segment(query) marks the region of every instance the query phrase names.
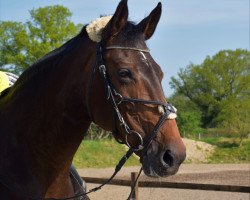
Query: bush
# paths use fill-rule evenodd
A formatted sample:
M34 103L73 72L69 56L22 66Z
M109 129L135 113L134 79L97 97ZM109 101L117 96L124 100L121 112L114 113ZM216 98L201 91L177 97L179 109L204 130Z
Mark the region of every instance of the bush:
M86 140L96 140L107 139L111 139L112 137L112 133L108 131L106 131L101 128L97 125L93 123L92 123L89 128L85 137Z

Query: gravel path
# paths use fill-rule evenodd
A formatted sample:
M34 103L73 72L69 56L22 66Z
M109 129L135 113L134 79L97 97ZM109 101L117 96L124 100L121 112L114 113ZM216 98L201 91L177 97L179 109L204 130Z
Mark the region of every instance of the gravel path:
M177 175L171 177L158 179L152 179L158 181L166 181L198 183L224 184L231 185L237 185L250 186L250 164L185 164L181 166L181 167ZM249 200L250 198L250 193L215 192L213 191L189 190L179 189L151 188L139 188L139 200L168 200L166 199L175 200L191 200L195 199L200 200ZM130 191L129 187L120 186L106 185L99 191L88 196L93 200L126 200ZM104 169L79 169L78 171L82 177L97 177L108 178L112 173L114 169L112 168L108 168ZM130 173L135 171L139 171L139 167L125 167L117 176L118 178L130 179ZM88 190L98 185L95 184L87 184ZM140 180L153 180L143 175L140 178Z

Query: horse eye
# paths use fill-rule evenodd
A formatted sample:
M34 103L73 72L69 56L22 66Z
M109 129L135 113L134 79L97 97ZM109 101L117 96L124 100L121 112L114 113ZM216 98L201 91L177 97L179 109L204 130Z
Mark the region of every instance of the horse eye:
M118 71L118 75L122 78L132 77L131 76L132 74L130 70L126 69L121 69Z

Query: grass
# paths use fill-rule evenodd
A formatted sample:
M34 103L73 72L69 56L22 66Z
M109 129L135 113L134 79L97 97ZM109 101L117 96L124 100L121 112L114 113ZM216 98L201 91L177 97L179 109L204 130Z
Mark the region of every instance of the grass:
M126 150L124 146L119 144L113 140L103 140L101 141L83 141L80 146L75 156L73 161L74 165L78 168L94 168L115 167L123 155L125 154ZM250 139L245 139L240 147L239 144L239 140L234 138L209 138L201 140L216 146L216 149L212 156L209 159L209 163L250 163ZM125 166L136 166L140 165L139 160L133 156L126 162Z
M239 139L233 138L209 138L201 140L216 146L217 147L215 151L211 157L209 159L209 163L250 163L250 139L245 139L240 147L240 143Z
M73 163L77 168L96 168L111 167L115 167L121 158L126 152L126 150L124 146L112 140L106 140L102 141L83 141L80 146L74 158ZM125 166L135 166L140 164L138 159L134 156L131 156L126 163Z

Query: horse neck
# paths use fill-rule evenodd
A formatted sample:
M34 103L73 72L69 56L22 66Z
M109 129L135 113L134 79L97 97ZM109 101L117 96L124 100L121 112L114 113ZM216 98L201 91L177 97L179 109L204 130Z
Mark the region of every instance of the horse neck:
M0 166L0 175L4 171L8 170L14 176L20 176L20 169L16 169L16 160L18 154L19 167L23 167L24 176L34 175L40 181L48 184L61 172L70 166L74 155L83 138L84 134L89 127L90 121L86 107L86 93L90 76L91 66L94 62L95 56L95 49L93 43L87 38L79 38L73 43L77 45L72 48L70 53L66 50L65 54L61 58L58 65L43 66L43 72L39 73L33 78L33 82L27 81L23 84L25 78L21 76L11 93L12 97L3 109L4 116L0 115L0 122L2 119L0 130L1 137L5 139L4 143L8 143L8 147L4 154L0 159L1 162L10 157L8 165L4 165ZM46 59L41 64L48 64ZM7 146L0 142L0 146ZM7 121L6 119L12 119Z

